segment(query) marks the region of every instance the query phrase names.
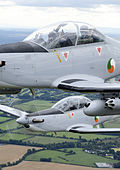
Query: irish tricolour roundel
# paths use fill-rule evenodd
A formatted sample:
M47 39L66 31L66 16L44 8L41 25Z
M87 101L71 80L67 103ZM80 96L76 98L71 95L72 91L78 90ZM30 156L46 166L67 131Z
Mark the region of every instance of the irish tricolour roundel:
M110 59L108 62L107 67L109 73L113 73L115 69L115 60L111 58Z
M94 119L96 123L99 121L99 117L97 116L96 115Z

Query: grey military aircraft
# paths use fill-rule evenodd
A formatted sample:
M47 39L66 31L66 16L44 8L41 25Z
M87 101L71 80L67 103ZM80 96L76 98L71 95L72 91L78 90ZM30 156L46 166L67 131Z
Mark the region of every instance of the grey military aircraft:
M27 129L31 131L36 131L47 132L54 131L52 132L65 131L77 133L107 133L120 132L120 128L99 128L98 125L104 122L112 120L120 119L120 115L108 116L102 116L96 117L98 116L93 117L87 116L84 112L84 106L88 103L92 102L91 100L83 96L71 96L73 97L68 97L61 100L54 105L49 109L40 111L39 112L29 113L9 107L8 106L0 105L0 110L1 110L8 113L13 116L17 117L17 123L21 124ZM93 127L97 125L97 128Z
M85 113L90 116L105 115L112 114L116 114L116 108L120 107L120 106L117 106L119 102L120 83L113 83L106 81L120 74L120 42L104 35L100 33L97 29L92 26L85 23L77 22L64 22L42 28L33 33L23 40L23 42L19 42L10 44L0 45L0 93L18 93L21 89L26 87L31 89L32 93L34 88L40 88L44 87L51 88L59 88L64 90L68 90L80 92L100 92L100 99L96 101L92 101L90 104L86 105Z

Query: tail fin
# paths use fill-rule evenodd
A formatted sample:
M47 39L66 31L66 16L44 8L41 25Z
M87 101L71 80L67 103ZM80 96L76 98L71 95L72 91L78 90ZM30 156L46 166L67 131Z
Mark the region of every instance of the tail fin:
M0 110L5 112L9 114L14 116L19 117L27 115L27 112L22 111L14 108L3 105L0 105Z

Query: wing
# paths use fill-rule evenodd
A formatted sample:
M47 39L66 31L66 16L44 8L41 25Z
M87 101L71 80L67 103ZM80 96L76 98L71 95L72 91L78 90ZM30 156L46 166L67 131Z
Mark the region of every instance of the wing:
M4 105L0 105L0 110L5 112L16 117L19 117L27 115L27 113L23 111L10 107Z
M120 85L119 81L118 83L105 83L103 79L93 76L87 75L68 75L70 76L66 76L61 78L57 80L53 83L53 86L58 88L61 89L74 91L79 92L116 92L120 91Z
M81 127L75 126L77 127L73 127L67 131L70 131L68 132L79 133L85 133L83 134L88 133L120 133L120 128L93 128Z

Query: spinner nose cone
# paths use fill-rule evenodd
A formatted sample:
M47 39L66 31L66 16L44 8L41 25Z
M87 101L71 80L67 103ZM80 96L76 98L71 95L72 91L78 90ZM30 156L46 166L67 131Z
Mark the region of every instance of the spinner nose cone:
M20 124L24 124L23 125L28 123L28 119L25 117L21 117L17 119L16 122Z

